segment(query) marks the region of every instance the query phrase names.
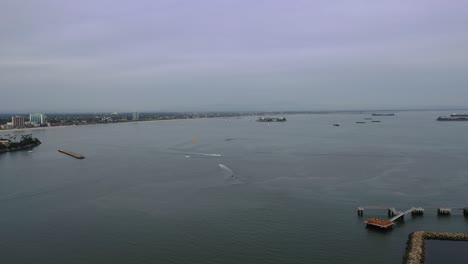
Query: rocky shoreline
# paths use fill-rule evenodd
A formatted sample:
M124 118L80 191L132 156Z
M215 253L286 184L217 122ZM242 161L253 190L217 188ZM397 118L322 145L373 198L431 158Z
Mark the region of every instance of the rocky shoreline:
M42 143L35 143L37 144L32 144L26 145L22 147L9 149L4 150L0 150L0 153L12 152L25 150L29 150L41 144Z
M408 264L420 264L424 263L425 257L425 240L440 240L463 241L468 241L468 234L462 233L435 232L434 232L417 231L410 234L407 242L406 251L404 256L403 263Z
M29 135L23 135L22 134L21 139L18 143L16 140L16 136L11 136L7 138L1 138L0 136L0 153L13 152L17 151L28 150L33 148L41 144L40 140L32 136L32 134L27 134Z

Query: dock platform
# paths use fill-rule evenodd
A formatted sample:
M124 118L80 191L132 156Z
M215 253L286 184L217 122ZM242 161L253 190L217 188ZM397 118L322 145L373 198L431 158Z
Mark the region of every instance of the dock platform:
M377 219L371 218L373 219L369 219L364 223L366 223L368 227L375 227L383 229L392 229L394 225L394 222L389 220L383 220Z

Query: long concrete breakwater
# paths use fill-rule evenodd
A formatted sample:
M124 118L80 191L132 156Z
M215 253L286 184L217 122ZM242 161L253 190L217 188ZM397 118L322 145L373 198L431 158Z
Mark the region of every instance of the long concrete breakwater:
M430 232L418 231L410 234L408 239L405 253L403 259L403 263L408 264L423 264L425 260L425 240L439 240L462 241L468 241L468 234L464 233L459 233L437 232Z

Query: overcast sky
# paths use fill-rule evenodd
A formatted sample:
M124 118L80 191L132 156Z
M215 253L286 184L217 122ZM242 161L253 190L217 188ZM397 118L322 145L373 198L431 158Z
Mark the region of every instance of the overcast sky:
M424 108L429 107L468 107L468 1L464 0L260 0L69 0L0 0L0 111L150 111L188 110L258 110Z

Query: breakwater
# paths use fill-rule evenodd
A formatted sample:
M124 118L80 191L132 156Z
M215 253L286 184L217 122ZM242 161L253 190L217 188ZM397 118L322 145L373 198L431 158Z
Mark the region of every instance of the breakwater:
M420 264L424 263L425 257L425 240L439 240L462 241L468 241L468 234L462 233L435 232L434 232L417 231L410 234L407 243L405 254L403 259L403 263L408 264Z

